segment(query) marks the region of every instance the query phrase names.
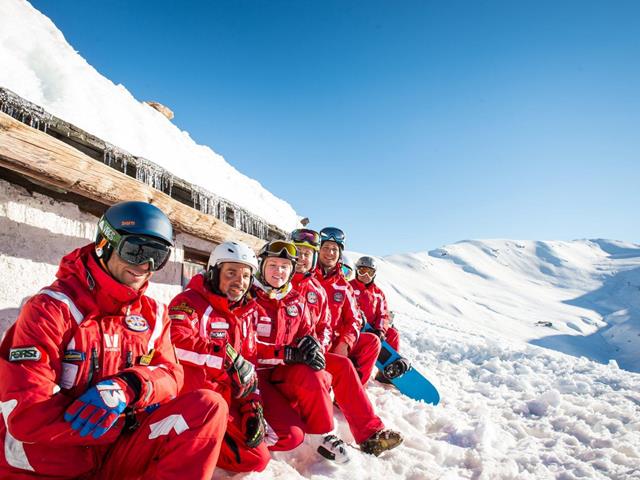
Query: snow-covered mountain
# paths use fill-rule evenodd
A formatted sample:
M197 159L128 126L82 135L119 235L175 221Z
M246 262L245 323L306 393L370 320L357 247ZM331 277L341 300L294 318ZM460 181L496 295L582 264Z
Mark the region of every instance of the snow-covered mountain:
M430 252L391 256L381 260L379 279L394 308L413 317L455 329L481 333L488 337L501 337L551 348L577 356L583 355L603 363L614 360L623 368L640 373L640 245L607 240L553 241L542 242L501 240L459 242Z
M208 147L196 144L185 131L179 129L160 113L132 96L125 86L114 84L98 72L67 43L62 33L49 19L34 8L25 0L1 0L0 5L0 85L41 106L50 113L67 121L135 155L152 161L185 180L208 190L243 207L286 231L297 227L298 215L287 202L274 196L256 181L240 173L221 156Z

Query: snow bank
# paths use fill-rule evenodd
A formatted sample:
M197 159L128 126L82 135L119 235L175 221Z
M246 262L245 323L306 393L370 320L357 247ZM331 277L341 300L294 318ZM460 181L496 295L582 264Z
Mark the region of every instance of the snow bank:
M1 0L0 9L0 85L41 106L51 113L133 154L150 160L189 182L202 187L243 207L286 231L297 228L299 218L289 204L271 194L256 181L239 172L208 147L196 144L186 132L180 130L157 111L134 98L123 85L116 85L101 75L70 46L53 23L24 0Z

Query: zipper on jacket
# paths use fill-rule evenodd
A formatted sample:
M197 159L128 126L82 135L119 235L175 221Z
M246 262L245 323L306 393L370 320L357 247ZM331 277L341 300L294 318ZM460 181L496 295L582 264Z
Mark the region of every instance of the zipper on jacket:
M126 353L126 359L125 368L131 368L133 365L133 352L129 350Z
M94 377L94 373L98 373L100 368L99 363L98 355L96 347L92 347L90 365L90 369L88 379L88 384L91 385L91 383Z

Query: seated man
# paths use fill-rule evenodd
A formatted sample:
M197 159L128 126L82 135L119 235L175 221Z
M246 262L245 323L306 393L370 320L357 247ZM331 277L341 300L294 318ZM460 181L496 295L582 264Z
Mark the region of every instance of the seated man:
M144 295L150 277L169 261L173 234L170 220L156 207L143 202L124 202L110 207L99 221L96 242L71 252L62 259L55 282L29 299L0 344L0 405L3 418L0 425L0 478L73 478L136 479L144 477L163 479L210 479L215 468L226 426L228 408L220 395L209 390L196 390L178 397L183 381L183 372L174 355L165 306Z
M380 341L377 336L370 333L360 333L363 323L362 315L357 305L353 289L342 274L340 258L345 246L345 236L343 231L334 227L328 227L320 230L320 248L318 252L318 265L314 274L328 295L332 334L330 352L349 357L354 364L362 383L366 384L370 377L381 348Z
M185 391L207 388L220 393L229 405L230 413L224 444L221 450L218 466L227 470L238 472L263 471L270 460L268 445L264 441L266 430L262 398L257 389L258 381L253 363L256 359L256 338L254 319L265 315L262 309L248 294L254 274L258 267L257 259L250 247L238 242L223 242L212 251L206 272L195 275L190 281L185 291L175 297L169 307L172 324L172 338L185 371ZM274 450L289 450L302 443L304 436L300 420L284 398L275 391L267 393L269 404L265 415L278 436L270 445Z

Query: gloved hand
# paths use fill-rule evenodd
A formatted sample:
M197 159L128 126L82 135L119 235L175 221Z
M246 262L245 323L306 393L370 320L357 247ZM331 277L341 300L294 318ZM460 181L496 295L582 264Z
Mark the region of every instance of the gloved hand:
M231 380L234 398L243 398L254 392L258 386L258 378L253 364L245 359L240 355L227 371Z
M64 420L71 423L72 429L80 432L80 436L84 437L90 433L97 439L106 433L116 422L125 409L135 397L134 391L123 378L112 378L98 383L89 389L73 402L64 415Z
M226 369L231 381L233 393L235 398L243 398L254 392L258 386L258 378L253 364L245 359L243 356L235 352L229 345L227 349L229 356L232 361L231 365Z
M384 331L383 330L373 329L369 332L377 336L381 341L385 340L386 336Z
M242 429L245 434L245 444L250 448L255 448L262 442L265 436L266 426L264 418L262 405L256 400L253 400L243 405L240 409L241 414L242 412L241 423Z
M284 352L285 356L284 360L286 364L302 363L306 364L316 371L325 368L325 361L321 346L318 340L310 335L308 335L301 338L298 342L296 346L285 346Z

